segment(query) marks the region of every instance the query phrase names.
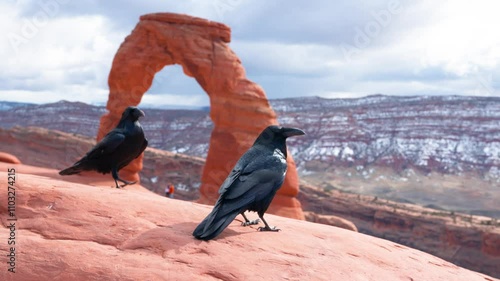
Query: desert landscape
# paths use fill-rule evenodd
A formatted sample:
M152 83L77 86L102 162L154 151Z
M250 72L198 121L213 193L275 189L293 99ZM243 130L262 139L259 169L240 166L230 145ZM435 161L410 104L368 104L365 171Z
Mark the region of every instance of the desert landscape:
M427 252L461 266L489 274L493 276L497 274L500 251L500 224L496 218L468 214L421 206L369 195L364 195L312 184L302 179L297 197L305 214L306 220L339 227L378 237ZM0 129L1 151L11 151L23 163L35 166L53 169L60 169L71 163L95 143L93 139L63 132L32 127L24 128L19 127L6 131ZM145 153L143 169L140 173L141 185L160 196L164 196L164 187L172 181L178 188L176 198L193 202L200 198L199 189L204 163L204 159L160 150L149 147ZM81 176L72 176L70 180L81 183L93 182ZM110 177L99 176L97 183L108 180L109 188L114 187ZM270 212L274 213L281 206L272 206ZM346 179L345 186L356 181ZM53 177L57 170L52 170L49 177ZM69 180L57 175L58 180ZM68 149L59 149L68 145ZM65 163L58 159L67 159ZM167 177L162 171L168 171ZM155 178L159 181L146 180Z
M276 110L279 123L307 129L308 134L300 139L290 139L290 150L296 162L301 179L324 189L335 189L345 192L375 196L403 203L412 203L443 211L456 212L500 218L500 210L497 203L500 199L500 190L498 126L500 119L500 98L452 97L399 98L384 96L373 96L356 100L321 100L321 108L317 108L313 98L270 100L270 105ZM214 126L206 109L174 110L144 109L148 117L142 122L151 139L150 147L200 158L207 156L211 131ZM46 128L86 136L92 138L97 135L99 120L92 116L100 116L106 112L106 108L80 103L63 102L53 104L16 106L4 112L2 128L11 129L16 126L26 127L31 126ZM150 188L160 191L167 180L159 175L160 182ZM200 182L186 183L178 182L196 190ZM379 110L385 111L387 116L377 116ZM151 178L142 178L143 183L148 183ZM36 114L38 118L31 118L32 114ZM196 194L188 199L196 199ZM53 116L72 116L63 118Z
M294 82L280 83L285 90L295 86L305 95L268 94L275 88L265 79L257 83L251 73L270 57L264 45L274 41L259 40L248 49L261 51L256 61L243 61L233 49L242 50L242 26L236 21L236 44L231 44L235 32L226 24L182 13L150 12L141 15L134 28L123 35L113 52L108 52L109 75L93 73L94 77L107 77L106 98L89 103L73 97L84 88L74 87L75 93L49 102L5 98L0 87L0 175L0 217L3 225L0 252L6 261L0 275L1 280L424 280L500 280L500 98L494 94L493 82L478 77L489 96L466 91L455 94L451 90L436 94L435 88L398 95L377 93L344 97L339 91L327 94L313 90L317 83L299 84L316 73L304 70L304 61L318 63L321 59L310 61L307 56L332 53L313 44L303 47L314 52L285 58L286 70L281 72L270 63L265 63L273 72L270 77L279 77L294 67L307 72L292 75ZM262 224L245 226L238 210L236 218L217 238L203 242L193 231L217 202L221 203L230 185L220 189L240 157L253 145L257 136L270 124L293 128L300 137L292 138L268 154L280 158L279 188L266 214L266 220L281 231L260 231ZM66 176L59 171L71 166L101 141L119 123L125 108L138 105L142 117L133 123L148 139L148 147L128 164L118 168L122 180L137 182L120 188L111 175L88 171ZM165 70L173 67L197 85L208 102L174 105L185 96L179 94L165 103L151 92L163 87ZM339 44L350 71L363 68L356 56L371 56L370 28L356 30L354 45ZM397 1L371 14L381 29L400 13ZM321 70L321 78L342 63L331 58ZM218 15L247 4L217 6ZM431 70L412 73L427 83ZM106 46L104 36L90 47L95 51ZM383 78L375 76L363 81L371 87ZM284 51L299 50L297 41L291 46L282 46ZM169 185L176 186L173 196L165 193ZM55 1L51 8L64 9L61 3ZM369 45L357 46L361 37ZM258 214L246 212L252 221ZM243 183L249 175L241 175Z
M79 179L94 183L92 185L62 181L56 170L32 167L26 165L1 163L2 168L15 167L19 178L16 215L20 218L15 222L22 227L16 231L19 238L18 255L24 265L13 275L1 272L2 280L37 280L41 277L52 280L140 280L168 280L198 278L218 280L301 279L329 280L333 278L346 278L357 280L378 278L428 280L495 280L490 277L459 267L434 256L385 240L334 227L274 216L269 216L269 220L283 228L282 232L265 234L282 236L274 239L257 231L255 227L241 227L237 221L218 239L208 243L195 240L189 235L196 224L209 210L208 206L160 197L138 186L123 190L108 187L114 183L90 176ZM8 229L2 228L2 236L8 235ZM1 255L8 255L2 247ZM1 186L4 190L7 186L2 182ZM0 199L6 199L3 192ZM7 211L2 207L2 213Z

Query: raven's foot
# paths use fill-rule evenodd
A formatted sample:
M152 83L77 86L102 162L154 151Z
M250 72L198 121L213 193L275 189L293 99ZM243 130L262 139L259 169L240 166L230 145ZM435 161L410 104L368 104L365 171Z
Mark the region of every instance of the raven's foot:
M120 185L121 188L122 186L122 188L128 185L132 185L138 182L135 181L131 182L127 181L123 181L124 184Z
M259 224L260 220L258 219L251 221L246 221L241 223L242 226L246 226L255 225Z
M264 226L266 227L260 227L259 226L258 231L268 231L277 232L281 230L276 228L276 227L271 228L268 226Z
M116 183L116 188L120 189L121 188L125 187L125 186L134 184L137 182L135 181L133 182L123 181L124 184L118 185L120 184Z

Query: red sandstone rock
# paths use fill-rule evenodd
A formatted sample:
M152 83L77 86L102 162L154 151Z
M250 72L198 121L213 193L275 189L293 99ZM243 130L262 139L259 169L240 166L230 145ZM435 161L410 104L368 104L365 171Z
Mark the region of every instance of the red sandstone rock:
M312 212L304 212L307 221L334 226L342 228L353 231L358 232L358 230L356 226L352 222L337 216L329 215L325 215L319 214Z
M5 262L0 273L0 280L70 280L74 281L85 280L277 280L452 280L476 281L497 279L459 267L431 255L388 241L330 226L268 215L269 222L280 227L282 231L275 233L258 232L255 226L242 228L236 220L217 239L207 242L195 240L191 235L192 231L210 210L209 206L165 198L143 190L115 189L108 186L92 186L66 182L46 177L27 174L34 171L29 166L17 165L16 198L16 274L8 273ZM0 218L4 227L0 228L0 236L9 237L6 204L0 204ZM7 182L0 181L0 202L7 202ZM7 247L4 243L0 248L0 256L7 257ZM4 171L7 164L0 163L0 171ZM6 172L0 172L0 178L6 178Z
M210 115L214 125L207 159L202 178L200 203L213 204L218 196L217 192L221 184L239 158L252 144L260 132L269 125L277 124L276 115L270 106L263 89L258 85L247 79L241 61L229 47L230 37L230 28L222 24L191 16L167 13L142 15L140 21L132 32L121 45L114 58L108 82L110 90L107 106L109 113L101 117L101 124L97 138L98 141L117 124L122 112L127 106L139 104L144 93L150 88L155 74L167 65L180 64L185 74L195 79L210 97ZM289 167L284 185L279 191L269 211L272 213L294 218L304 219L300 203L295 197L298 192L298 177L292 157L289 155ZM142 156L120 171L123 178L130 180L138 180L138 173L142 167Z
M17 157L11 154L3 152L0 152L0 162L16 164L20 164L21 162Z

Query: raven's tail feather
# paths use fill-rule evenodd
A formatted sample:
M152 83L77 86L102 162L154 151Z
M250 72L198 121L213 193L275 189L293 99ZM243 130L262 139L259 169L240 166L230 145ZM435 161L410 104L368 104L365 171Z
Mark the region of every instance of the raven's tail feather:
M203 240L209 240L214 238L220 234L234 219L240 212L238 209L232 212L228 213L221 217L217 216L219 212L218 213L218 208L214 208L214 209L196 228L193 232L193 236L198 239Z
M59 174L62 175L71 175L80 173L80 172L84 170L82 168L79 164L78 166L79 163L76 164L70 167L60 171Z

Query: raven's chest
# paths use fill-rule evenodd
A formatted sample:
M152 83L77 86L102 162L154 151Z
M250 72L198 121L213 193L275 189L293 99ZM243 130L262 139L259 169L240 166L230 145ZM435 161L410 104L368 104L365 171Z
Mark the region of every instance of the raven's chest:
M273 152L272 156L275 163L279 170L281 170L283 173L283 177L286 173L287 167L287 162L286 157L282 151L280 149L276 148Z
M143 145L145 138L144 133L141 126L137 124L135 124L131 126L128 126L125 135L125 141L121 144L121 149L127 151L129 155L130 154L132 158L135 158L138 151L140 151Z
M276 159L274 160L281 162L282 164L286 164L286 158L282 151L281 150L277 148L275 149L274 150L272 156Z

